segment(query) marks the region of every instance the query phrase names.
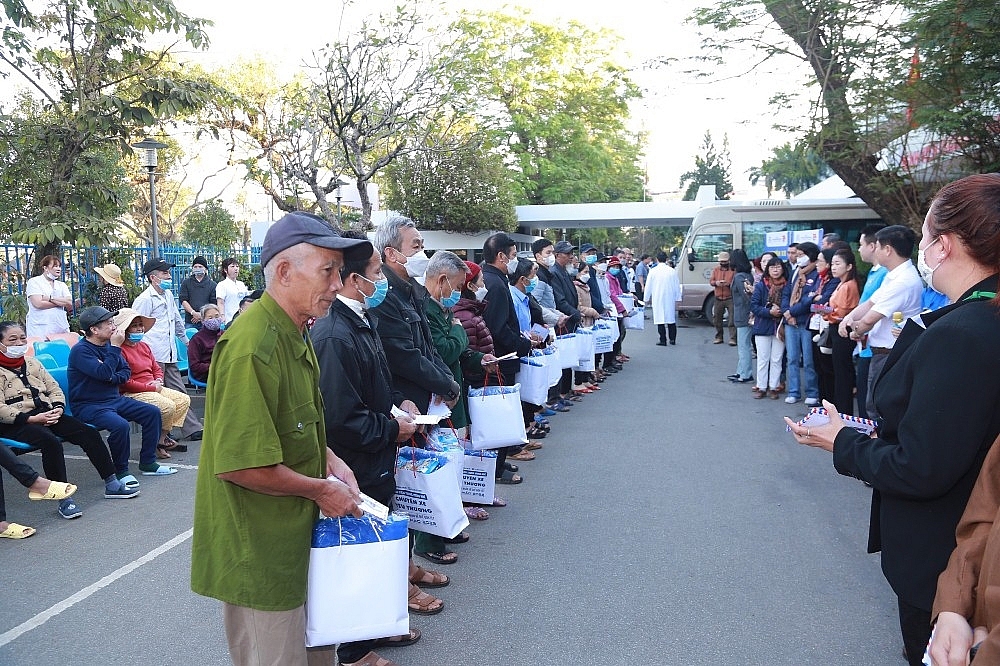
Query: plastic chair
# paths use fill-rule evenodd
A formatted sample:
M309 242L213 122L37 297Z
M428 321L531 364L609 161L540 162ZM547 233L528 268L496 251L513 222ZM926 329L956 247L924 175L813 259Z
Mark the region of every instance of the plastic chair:
M188 381L194 388L203 390L207 389L207 383L202 382L198 380L189 372L188 375Z
M53 369L49 369L49 372L59 385L65 397L66 401L64 408L64 413L72 417L69 401L68 369L64 365Z
M41 354L47 354L51 356L59 367L63 367L67 366L70 352L70 347L69 343L61 339L56 340L35 342L33 346L36 355Z
M43 367L50 371L56 368L60 367L56 360L51 355L46 353L47 354L36 354L35 359L40 362Z
M78 333L72 332L65 333L58 333L48 334L45 338L49 341L63 340L71 347L78 343L83 338Z
M177 367L180 373L184 374L188 372L189 365L188 360L188 354L187 345L178 338L174 338L178 354Z
M9 447L15 455L19 455L25 453L37 450L39 448L23 442L6 438L0 438L0 443Z
M186 336L188 341L190 341L193 336L198 332L198 328L186 328L185 331Z
M29 336L27 339L28 349L25 356L30 357L34 356L35 350L33 345L37 342L41 342L46 341L44 337L33 336Z

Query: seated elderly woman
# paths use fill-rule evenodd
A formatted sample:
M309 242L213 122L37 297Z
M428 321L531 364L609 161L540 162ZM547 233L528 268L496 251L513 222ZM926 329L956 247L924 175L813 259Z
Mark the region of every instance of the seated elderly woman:
M77 418L109 432L108 441L118 478L130 486L138 486L138 480L129 473L130 433L129 421L135 421L142 429L142 441L139 457L139 469L143 475L156 476L174 474L178 470L156 463L156 449L160 438L162 420L160 410L152 405L120 396L119 386L131 379L131 370L122 353L122 347L126 334L124 330L117 328L112 320L115 314L100 306L92 306L81 311L79 322L85 337L70 352L68 372L70 406Z
M225 321L219 308L214 304L209 303L201 307L200 312L202 327L191 339L188 344L189 374L195 379L203 383L207 382L211 358L216 343L222 334Z
M62 438L81 447L105 483L105 496L109 498L128 498L137 495L138 491L129 489L118 479L109 453L98 431L64 412L65 397L58 383L36 359L25 358L27 340L24 327L18 322L4 321L0 323L0 436L41 448L44 475L55 482L65 482L67 477ZM19 481L26 486L49 483L27 465L16 461L12 452L3 447L1 464ZM83 513L74 500L69 499L69 493L59 498L59 514L68 519L79 517Z
M147 317L130 308L124 308L113 319L116 327L125 331L126 337L121 346L121 352L131 371L131 377L118 387L123 396L156 406L161 412L162 433L156 449L157 458L170 458L169 450L187 451L187 445L182 445L169 436L170 430L183 424L190 406L190 398L186 393L163 386L163 369L156 360L152 350L142 339L144 335L155 323L155 318Z

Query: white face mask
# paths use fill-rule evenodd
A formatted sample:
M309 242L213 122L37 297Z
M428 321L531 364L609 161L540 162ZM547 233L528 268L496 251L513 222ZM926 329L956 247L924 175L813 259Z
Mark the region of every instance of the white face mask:
M577 276L579 280L585 283L589 281L590 277L589 271L588 273Z
M419 251L411 256L406 258L405 267L407 274L413 278L423 278L429 259L424 251Z
M939 291L933 286L933 273L940 267L943 262L943 258L936 267L932 268L926 263L925 249L918 249L917 269L929 288L935 291ZM940 239L935 239L928 247L928 249Z
M7 346L4 353L7 357L16 359L24 357L28 349L28 345L19 345L15 346Z
M601 264L597 264L596 268L600 271L602 272L606 272L607 270L608 264L606 263L599 263Z
M549 255L542 261L545 266L550 268L554 266L556 262L555 255Z
M518 259L516 256L513 258L508 258L508 262L506 267L506 271L508 275L513 275L517 270L518 263Z
M487 287L483 286L478 288L475 292L475 296L477 301L482 302L485 298L488 292Z
M810 262L808 255L803 254L799 256L796 262L797 266L801 268L807 266Z

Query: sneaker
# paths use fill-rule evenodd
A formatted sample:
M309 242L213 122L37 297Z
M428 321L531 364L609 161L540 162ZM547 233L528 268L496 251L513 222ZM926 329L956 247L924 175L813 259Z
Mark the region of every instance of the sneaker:
M108 499L124 499L136 497L141 493L137 486L130 487L124 484L119 489L114 491L106 489L105 492L104 497Z
M74 519L83 515L82 509L79 508L72 499L67 499L62 501L61 501L58 507L58 511L61 516L66 519Z
M790 395L785 398L785 402L788 404L793 404L799 402L799 397Z
M806 398L804 402L805 406L815 406L819 404L820 402L818 398Z
M737 374L732 374L727 376L727 379L732 382L737 382L740 378L741 377Z

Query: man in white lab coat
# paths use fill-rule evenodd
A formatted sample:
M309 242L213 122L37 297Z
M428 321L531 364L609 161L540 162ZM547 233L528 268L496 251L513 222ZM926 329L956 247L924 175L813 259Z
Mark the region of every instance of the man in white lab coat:
M676 303L682 299L682 292L676 272L667 262L667 253L660 251L657 255L657 265L649 270L645 286L644 294L646 304L652 307L654 322L657 326L659 337L658 346L666 346L669 331L669 344L675 345L677 329L676 322Z

